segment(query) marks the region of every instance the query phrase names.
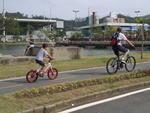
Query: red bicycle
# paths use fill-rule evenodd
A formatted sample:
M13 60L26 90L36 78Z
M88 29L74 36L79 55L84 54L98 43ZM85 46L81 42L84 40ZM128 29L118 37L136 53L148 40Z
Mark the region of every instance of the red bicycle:
M26 79L28 83L31 83L36 82L39 76L41 77L48 76L49 79L52 80L56 79L58 76L58 70L55 68L53 68L51 63L49 59L48 65L47 63L46 68L45 70L47 70L41 74L40 72L41 68L41 66L39 69L33 70L33 69L29 71L26 75Z

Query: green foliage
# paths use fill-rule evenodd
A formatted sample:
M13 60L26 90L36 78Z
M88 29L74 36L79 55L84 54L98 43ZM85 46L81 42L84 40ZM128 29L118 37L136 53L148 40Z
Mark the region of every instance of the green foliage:
M95 28L91 28L92 36L92 37L97 39L98 38L99 38L103 36L103 32L101 28L97 27Z
M19 31L20 27L17 21L14 20L14 18L7 18L6 21L6 25L5 23L6 27L6 34L19 35L20 31L20 29Z
M85 80L73 82L69 83L59 84L58 85L48 86L44 88L35 88L22 91L15 94L16 97L20 98L25 97L30 98L42 95L51 95L56 93L63 92L71 90L80 88L90 86L104 84L108 83L108 84L121 81L126 80L145 77L148 76L150 76L150 70L143 70L145 71L132 72L134 73L127 74L116 76L112 76L100 78Z
M15 20L13 19L15 18L6 18L5 20L5 24L6 34L17 35L21 34L20 33L20 27L17 21ZM4 25L3 22L4 19L1 17L0 18L0 29L1 27L2 29ZM1 29L0 32L1 35L3 31L3 30Z
M146 21L144 20L146 19L142 18L139 17L135 19L137 23L144 23Z
M108 26L105 33L106 36L111 37L114 32L116 32L116 28L112 27L113 26Z
M83 34L79 32L75 32L77 33L74 33L70 39L72 40L76 40L81 39L83 38Z

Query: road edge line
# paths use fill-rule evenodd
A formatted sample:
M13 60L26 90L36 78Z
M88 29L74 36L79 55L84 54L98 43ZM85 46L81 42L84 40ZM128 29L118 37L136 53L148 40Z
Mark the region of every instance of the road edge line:
M148 82L138 83L133 85L127 86L122 87L113 89L113 90L102 92L100 92L84 96L80 97L65 101L57 103L57 104L52 105L42 106L30 109L30 110L25 111L22 113L29 113L37 112L41 111L41 113L49 112L49 113L53 112L62 113L67 113L74 112L68 108L72 108L74 106L80 106L78 105L82 106L86 105L88 103L95 101L95 102L100 98L99 100L104 102L104 100L111 98L117 97L116 95L120 96L121 97L120 95L130 96L135 94L142 93L142 91L150 90L150 89L149 85L150 87L150 81ZM64 110L66 109L70 110L68 111ZM17 113L21 113L23 112L20 112ZM145 87L149 87L149 88L147 88ZM138 93L135 93L136 92Z

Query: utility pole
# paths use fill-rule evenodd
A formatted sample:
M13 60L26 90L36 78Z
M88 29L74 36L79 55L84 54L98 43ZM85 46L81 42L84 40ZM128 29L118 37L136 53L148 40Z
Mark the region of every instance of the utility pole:
M141 59L143 59L143 55L144 47L144 28L145 30L144 25L144 21L142 24L141 35L142 33L142 38L141 51Z
M6 31L5 24L5 18L6 20L5 11L5 4L4 0L3 1L3 14L2 12L3 20L3 33L4 43L6 40L6 32L5 29Z
M92 27L91 20L91 16L90 12L91 14L90 7L88 7L88 19L89 31L88 30L89 34L88 32L89 36L89 40L91 40L92 36L92 32L91 27Z

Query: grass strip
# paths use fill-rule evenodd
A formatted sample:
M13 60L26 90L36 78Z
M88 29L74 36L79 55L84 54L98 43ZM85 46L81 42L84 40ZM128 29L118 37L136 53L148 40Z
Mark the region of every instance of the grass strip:
M76 89L80 88L85 87L96 85L100 85L110 83L112 83L124 80L128 80L138 78L147 77L145 76L150 76L150 70L145 70L143 71L133 72L129 74L120 75L104 77L92 79L79 81L72 82L60 84L53 85L42 88L34 88L25 90L18 93L16 93L16 97L28 97L30 98L43 95L48 94L46 95L51 95L57 93L63 92Z

